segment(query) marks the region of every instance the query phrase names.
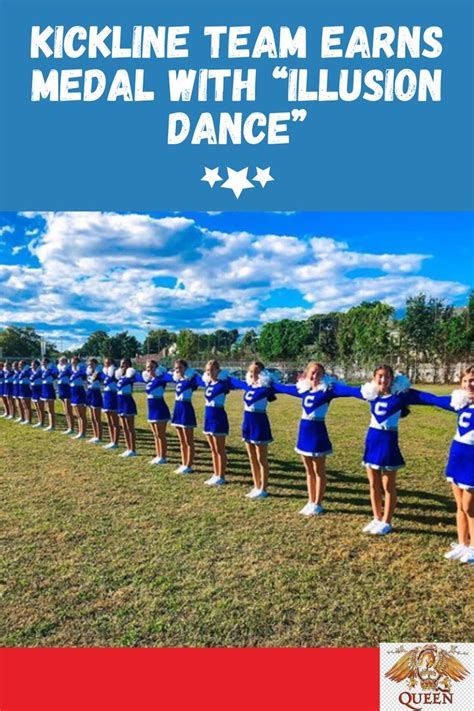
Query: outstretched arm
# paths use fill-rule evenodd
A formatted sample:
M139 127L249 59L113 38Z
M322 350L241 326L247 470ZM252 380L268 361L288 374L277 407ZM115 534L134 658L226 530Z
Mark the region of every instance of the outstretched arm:
M339 398L340 397L354 397L358 399L364 399L362 395L360 387L356 386L357 387L347 385L344 383L334 382L331 389L333 393L333 397Z
M285 384L274 382L272 382L273 388L276 393L284 394L295 397L302 397L302 393L300 393L295 385Z
M454 411L454 408L451 404L451 396L438 396L431 393L421 391L414 389L410 389L407 394L407 405L423 405L439 407L439 408L450 411Z
M237 378L231 377L228 378L231 388L234 389L245 390L249 387L248 386L246 382Z

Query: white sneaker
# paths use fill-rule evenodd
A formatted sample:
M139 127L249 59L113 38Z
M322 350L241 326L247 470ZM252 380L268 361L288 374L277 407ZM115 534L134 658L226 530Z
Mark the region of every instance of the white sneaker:
M103 446L104 449L110 450L119 448L119 445L115 443L111 442Z
M11 420L13 419L13 415L8 415L7 414L6 419Z
M259 491L258 489L254 487L251 491L246 494L245 495L246 498L253 498Z
M262 489L258 490L256 490L256 493L249 498L253 499L261 499L266 498L269 496L268 492Z
M373 519L370 523L365 526L362 530L365 533L371 533L373 528L378 526L381 522L381 521L377 519Z
M204 482L204 483L209 486L218 486L226 484L226 480L220 476L214 475Z
M467 547L465 552L460 559L461 564L462 563L474 563L474 547Z
M31 427L35 428L39 428L43 427L43 424L39 422L37 423Z
M193 473L194 470L190 467L186 466L182 466L180 469L180 473L185 474L189 474Z
M71 438L75 440L85 439L85 435L78 433Z
M31 423L31 421L29 420L24 420L19 424L24 425L30 425Z
M102 441L102 440L96 437L94 437L90 439L89 438L88 443L96 444L100 444Z
M125 458L136 457L138 456L136 451L130 450L125 450L127 451L120 455L118 455Z
M379 522L378 523L378 524L371 529L370 533L373 535L384 535L388 534L392 531L392 527L389 523Z
M305 516L312 516L322 514L324 511L323 507L319 504L309 502L298 512Z
M463 555L467 552L468 548L465 544L457 543L452 543L449 551L444 554L444 558L451 560L456 560L461 559Z
M23 422L23 418L20 416L15 419L15 423L21 423Z
M51 426L46 427L45 430L46 431L50 432L55 431L55 427L50 425Z
M174 472L175 473L177 474L182 473L183 465L181 465L175 469Z
M160 465L165 464L167 463L167 459L165 457L161 457L155 456L150 462L151 465Z
M60 434L65 435L70 435L74 434L74 430L71 429L67 429Z

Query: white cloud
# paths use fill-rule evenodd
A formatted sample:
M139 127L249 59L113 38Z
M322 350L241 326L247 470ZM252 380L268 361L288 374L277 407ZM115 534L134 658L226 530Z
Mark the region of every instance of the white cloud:
M13 234L15 231L13 227L9 225L5 225L0 227L0 237L1 237L6 234Z

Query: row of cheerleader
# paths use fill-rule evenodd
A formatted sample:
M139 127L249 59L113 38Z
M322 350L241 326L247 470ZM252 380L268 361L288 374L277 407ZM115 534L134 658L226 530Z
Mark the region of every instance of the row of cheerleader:
M167 464L167 424L171 421L179 436L181 463L175 473L192 474L195 454L194 433L197 423L192 398L197 388L203 388L205 401L203 430L211 449L213 476L204 483L209 486L225 485L227 467L226 438L229 433L229 423L225 407L226 396L233 390L242 390L244 407L242 434L249 460L254 485L245 497L256 500L267 498L269 477L268 446L273 440L267 409L279 394L299 398L302 408L295 450L301 457L306 475L308 503L298 512L305 516L316 516L324 512L323 503L326 486L326 458L334 452L325 419L332 400L353 397L367 402L371 409L362 462L367 471L373 518L362 530L370 535L386 535L392 531L392 520L397 504L396 473L406 465L398 441L399 420L408 415L410 406L428 404L457 414L457 427L448 458L445 476L451 484L457 508L456 516L458 540L444 556L449 559L474 563L474 366L467 367L461 375L460 387L449 396L439 396L412 388L408 379L387 365L375 367L372 380L359 387L350 386L327 375L322 363L310 362L297 385L276 383L260 361L251 362L244 380L232 377L214 360L209 360L202 377L182 359L175 360L173 372L169 372L154 360L149 360L143 373L134 369L129 358L122 359L119 368L110 357L101 364L91 357L86 365L77 357L69 360L62 356L56 365L47 361L0 363L0 394L4 409L3 416L24 425L32 424L33 409L38 422L32 426L55 430L55 397L62 401L67 427L63 434L85 440L87 425L86 410L90 409L94 444L102 444L102 411L106 414L109 442L103 446L109 450L118 449L122 431L127 446L121 457L136 457L135 419L137 409L133 394L134 385L141 382L145 386L148 420L154 439L156 454L150 464ZM172 414L164 398L165 389L171 382L175 387L175 401Z

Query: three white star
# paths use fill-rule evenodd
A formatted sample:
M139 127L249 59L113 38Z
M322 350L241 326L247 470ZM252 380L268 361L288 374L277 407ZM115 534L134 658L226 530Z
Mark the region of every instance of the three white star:
M211 188L213 188L216 182L223 181L219 174L219 168L210 169L207 167L205 167L205 175L200 180L208 182Z
M238 200L242 192L246 189L254 188L254 185L247 179L248 167L238 171L236 171L230 168L227 168L228 179L222 184L221 188L231 189L234 193L235 196Z
M260 183L263 189L267 183L275 180L270 174L270 167L263 169L256 167L257 174L254 176L253 181Z

